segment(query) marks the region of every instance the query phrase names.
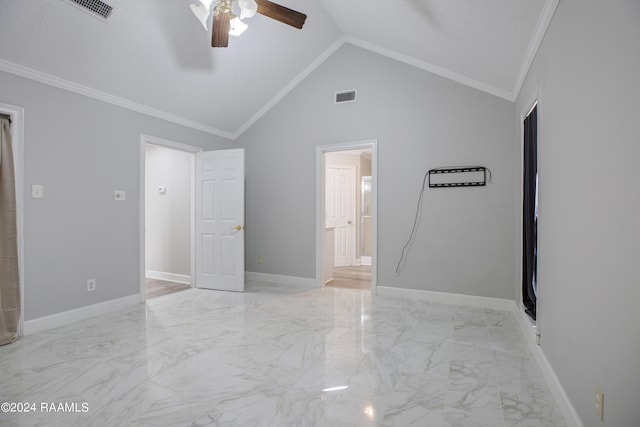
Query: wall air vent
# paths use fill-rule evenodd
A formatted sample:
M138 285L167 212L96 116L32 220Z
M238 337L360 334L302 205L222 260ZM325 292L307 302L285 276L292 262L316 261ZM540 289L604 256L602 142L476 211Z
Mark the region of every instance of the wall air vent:
M341 103L351 102L355 102L356 98L356 91L355 89L353 90L337 92L336 91L335 98L335 102L336 104Z
M82 10L87 12L105 21L112 15L113 7L99 0L67 0L68 3L77 7Z

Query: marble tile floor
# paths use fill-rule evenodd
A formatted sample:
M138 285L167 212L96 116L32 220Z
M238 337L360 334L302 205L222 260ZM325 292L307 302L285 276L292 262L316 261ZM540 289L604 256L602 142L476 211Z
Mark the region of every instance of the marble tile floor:
M416 426L558 427L566 425L538 368L524 344L513 313L392 298L374 297L360 290L333 288L312 289L250 281L244 294L192 289L156 298L139 307L29 336L0 349L0 402L35 403L35 413L0 413L0 426Z

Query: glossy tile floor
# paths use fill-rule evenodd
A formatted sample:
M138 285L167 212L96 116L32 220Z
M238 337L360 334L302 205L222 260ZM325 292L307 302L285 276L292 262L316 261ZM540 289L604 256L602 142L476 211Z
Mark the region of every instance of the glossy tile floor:
M30 336L0 348L0 402L36 403L36 413L0 413L0 424L12 426L384 426L565 426L539 370L526 350L512 313L372 296L367 292L335 288L311 289L250 281L244 295L193 289L154 299L135 309ZM41 404L68 404L73 412L41 412Z

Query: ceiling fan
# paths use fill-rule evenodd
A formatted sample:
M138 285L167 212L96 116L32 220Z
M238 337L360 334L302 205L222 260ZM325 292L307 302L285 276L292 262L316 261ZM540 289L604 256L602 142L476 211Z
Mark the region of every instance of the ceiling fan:
M236 36L241 34L249 26L241 20L252 17L258 13L299 29L303 27L307 15L267 0L201 0L199 5L194 4L190 5L192 11L206 29L209 16L213 14L212 27L212 47L228 47L230 34Z

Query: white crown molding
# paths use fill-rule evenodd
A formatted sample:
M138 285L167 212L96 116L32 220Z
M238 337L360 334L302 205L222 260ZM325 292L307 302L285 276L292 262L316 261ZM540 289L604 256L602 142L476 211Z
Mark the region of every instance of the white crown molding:
M344 35L338 39L290 82L283 88L248 120L233 134L232 139L236 139L252 126L257 121L305 79L332 55L346 42Z
M514 96L514 101L519 96L527 76L539 49L556 10L560 0L547 0L544 5L533 35L531 39L518 76L513 92Z
M235 139L231 133L150 107L76 83L5 60L0 59L0 70L12 74L51 86L101 101L143 114L207 133L228 139Z
M346 42L362 48L379 54L398 61L421 69L459 83L507 100L513 102L515 98L513 93L478 81L465 76L443 68L397 52L366 41L349 36L346 36Z

